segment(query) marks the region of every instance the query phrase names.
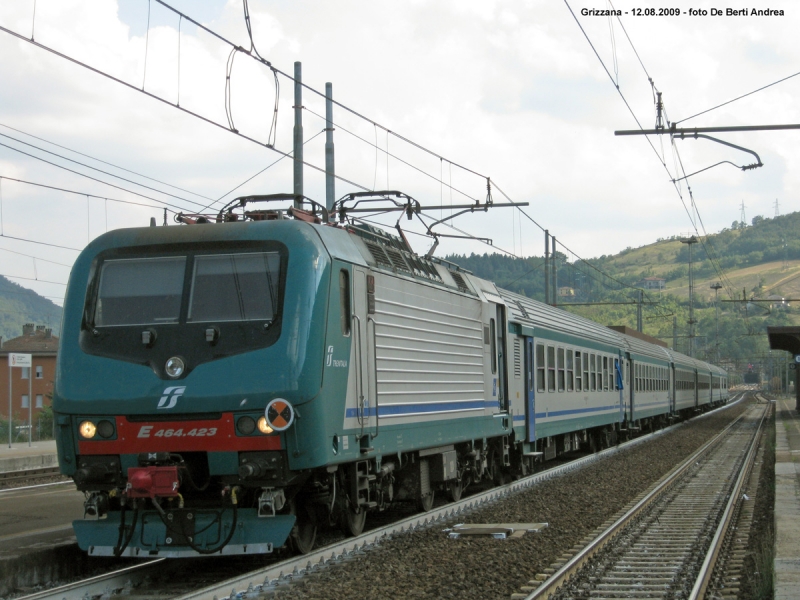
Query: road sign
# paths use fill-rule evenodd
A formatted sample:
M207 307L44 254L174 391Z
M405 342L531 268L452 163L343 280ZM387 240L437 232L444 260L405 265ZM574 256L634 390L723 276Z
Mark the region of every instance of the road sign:
M30 354L9 353L8 358L8 363L9 367L25 367L30 368L32 365L32 355Z
M796 355L794 358L795 362L796 363L800 363L800 355Z

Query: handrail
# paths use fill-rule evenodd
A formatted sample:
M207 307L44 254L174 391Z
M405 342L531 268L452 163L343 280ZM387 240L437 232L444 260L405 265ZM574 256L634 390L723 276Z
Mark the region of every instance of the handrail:
M371 322L373 325L372 331L373 335L372 339L373 357L373 368L375 396L376 428L376 432L370 437L373 439L377 438L379 434L379 405L378 388L377 365L376 325L376 321L369 315L367 318L367 337L369 334L369 323Z
M359 437L363 436L364 429L363 410L363 402L364 398L363 391L363 366L362 362L363 356L361 334L361 321L357 314L353 313L352 318L357 324L355 335L357 342L356 361L357 367L356 388L356 392L358 407L357 413L359 421L361 425L361 433Z

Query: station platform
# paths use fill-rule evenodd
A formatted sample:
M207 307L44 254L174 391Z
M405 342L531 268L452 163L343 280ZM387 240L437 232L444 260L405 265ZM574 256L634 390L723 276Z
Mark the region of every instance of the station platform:
M41 467L52 467L57 466L56 442L51 440L33 442L30 447L26 442L14 442L9 449L8 443L0 445L0 472L6 472Z
M775 524L774 595L774 600L795 600L799 597L800 583L800 414L795 408L796 400L792 399L777 399L775 427L776 426L775 498L774 516Z

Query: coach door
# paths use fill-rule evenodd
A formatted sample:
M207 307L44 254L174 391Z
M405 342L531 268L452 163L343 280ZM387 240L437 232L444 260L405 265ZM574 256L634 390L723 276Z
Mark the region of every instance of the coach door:
M670 381L669 383L670 387L668 396L670 404L670 414L674 414L676 411L677 379L677 375L674 363L670 363L669 372Z
M361 444L368 448L370 439L378 434L378 408L375 347L375 278L360 268L354 268L354 307L353 322L355 348L357 413L362 435Z
M533 337L525 337L525 378L524 382L526 398L526 408L527 442L536 442L535 427L535 406L534 385L535 379Z
M628 418L632 420L634 412L634 387L631 382L633 376L632 373L633 363L628 356L621 355L620 359L620 363L617 368L623 370L618 372L617 376L619 377L621 393L621 403L624 404L628 413Z

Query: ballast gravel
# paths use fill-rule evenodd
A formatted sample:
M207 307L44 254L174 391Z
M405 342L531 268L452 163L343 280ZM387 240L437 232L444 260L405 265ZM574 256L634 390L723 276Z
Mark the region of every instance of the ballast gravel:
M648 442L596 462L582 469L550 480L502 501L447 523L439 523L427 529L396 537L352 560L301 580L287 589L273 592L275 598L332 600L413 598L426 599L452 598L481 600L509 597L597 528L723 428L747 407L744 401L725 410L683 425ZM520 538L499 539L469 536L452 539L442 530L456 523L548 522L550 526L537 533L529 533Z

